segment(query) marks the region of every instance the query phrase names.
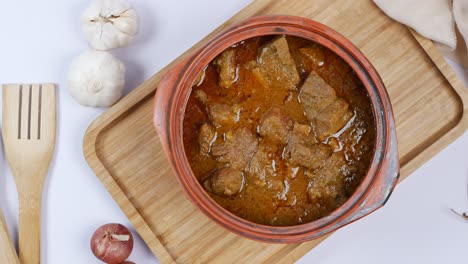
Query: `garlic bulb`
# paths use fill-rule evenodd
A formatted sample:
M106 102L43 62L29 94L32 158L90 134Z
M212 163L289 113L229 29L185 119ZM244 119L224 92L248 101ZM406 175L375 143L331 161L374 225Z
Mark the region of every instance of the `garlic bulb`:
M72 96L81 104L85 106L104 107L111 106L121 98L123 89L125 84L125 68L123 64L109 52L103 51L87 51L74 59L69 70L68 77L68 86Z
M129 3L124 0L96 0L84 13L82 17L82 24L85 35L91 47L96 50L107 50L128 45L138 30L138 17L136 11L131 7Z

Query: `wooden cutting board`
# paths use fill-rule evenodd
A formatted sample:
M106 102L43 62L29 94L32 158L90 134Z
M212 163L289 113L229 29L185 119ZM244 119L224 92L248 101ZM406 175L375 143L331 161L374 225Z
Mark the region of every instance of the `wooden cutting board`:
M226 263L293 262L313 248L326 237L305 243L288 245L266 244L249 240L233 234L216 225L201 213L185 198L174 177L152 124L151 117L153 97L159 81L168 68L185 57L186 53L148 80L91 124L84 139L84 154L90 166L125 213L141 236L162 263L201 263L210 261ZM350 39L372 62L380 74L388 90L394 109L398 137L402 179L462 134L467 128L468 93L431 42L388 18L369 0L275 0L256 0L195 46L192 50L206 42L212 35L233 24L249 17L261 14L287 14L305 17L324 23Z

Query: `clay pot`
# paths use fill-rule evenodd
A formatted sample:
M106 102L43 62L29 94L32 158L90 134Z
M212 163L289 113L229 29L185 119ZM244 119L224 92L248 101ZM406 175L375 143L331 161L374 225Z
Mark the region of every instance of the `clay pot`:
M154 124L181 188L187 197L196 207L213 221L236 234L259 241L274 243L297 243L315 239L352 222L376 210L385 204L396 184L399 174L399 167L395 126L391 105L383 83L375 69L368 60L349 40L323 24L300 17L274 15L255 17L244 21L215 36L202 47L188 56L167 72L160 83L155 97L154 112ZM192 84L201 70L226 48L243 40L254 37L280 34L296 36L316 42L332 50L347 62L357 74L366 88L372 103L376 128L376 138L373 161L366 176L354 193L343 205L327 216L312 222L294 226L280 227L257 224L238 217L223 208L210 198L193 174L184 150L183 141L183 121L186 104L191 92Z

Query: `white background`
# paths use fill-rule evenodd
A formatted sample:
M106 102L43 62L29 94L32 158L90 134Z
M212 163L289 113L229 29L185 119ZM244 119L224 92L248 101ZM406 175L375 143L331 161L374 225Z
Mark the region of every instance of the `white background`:
M68 65L74 56L88 49L80 30L80 14L91 1L85 0L49 0L39 1L16 0L0 2L0 83L56 82L59 87L59 119L58 136L55 157L44 191L42 225L42 263L62 264L87 263L99 263L93 256L89 248L89 240L95 228L104 223L119 222L131 227L127 219L87 165L82 154L82 138L87 127L104 109L85 108L75 103L68 93L65 78ZM468 165L468 133L453 144L429 162L398 186L392 197L384 208L369 216L340 230L304 257L300 263L467 263L468 223L449 212L449 208L468 210L467 187ZM205 0L164 0L154 1L136 0L132 2L141 16L141 31L132 46L114 52L128 67L126 93L174 59L251 1L245 0L227 1ZM0 160L0 205L4 210L11 235L17 240L18 221L17 195L13 179L3 156ZM138 263L159 263L138 237L130 259ZM458 69L465 81L468 74Z

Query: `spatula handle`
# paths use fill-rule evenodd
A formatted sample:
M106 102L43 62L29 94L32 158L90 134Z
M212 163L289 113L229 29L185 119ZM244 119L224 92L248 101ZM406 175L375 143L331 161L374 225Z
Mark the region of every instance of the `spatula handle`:
M14 247L11 240L6 227L7 227L4 219L3 214L0 209L0 263L19 264L18 256Z
M40 226L41 196L39 195L36 197L25 197L20 196L19 201L19 259L22 264L40 264Z

